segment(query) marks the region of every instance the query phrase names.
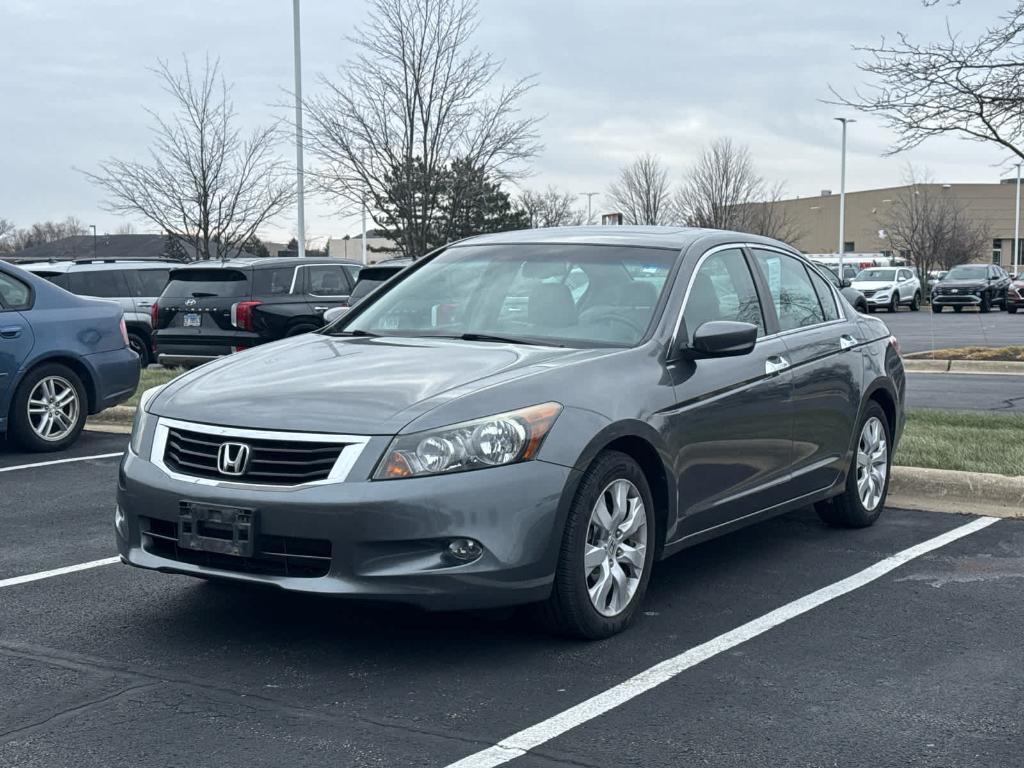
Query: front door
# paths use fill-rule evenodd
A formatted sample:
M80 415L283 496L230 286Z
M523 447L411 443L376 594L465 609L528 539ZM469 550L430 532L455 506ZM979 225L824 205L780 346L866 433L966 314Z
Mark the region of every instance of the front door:
M774 334L774 317L762 310L748 258L740 245L711 250L702 257L690 284L678 333L691 339L698 326L711 320L730 320L757 324L760 337L753 352L742 356L679 361L669 365L676 402L667 424L679 490L680 538L713 528L785 502L792 446L791 380L786 358L787 349L783 340Z

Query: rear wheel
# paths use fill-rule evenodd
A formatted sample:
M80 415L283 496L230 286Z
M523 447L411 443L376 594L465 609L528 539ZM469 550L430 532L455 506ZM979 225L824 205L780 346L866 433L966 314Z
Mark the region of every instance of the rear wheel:
M15 392L10 412L11 436L23 449L36 452L58 451L67 447L75 441L83 429L87 413L85 390L79 378L71 369L59 364L45 364L28 373Z
M921 303L921 294L917 291L914 296L910 305L911 311L919 311Z
M822 520L828 524L839 527L857 528L870 526L877 520L883 509L888 490L891 461L891 432L885 412L877 402L871 401L861 419L858 440L849 472L844 493L827 501L816 504L816 510Z
M583 476L570 510L563 538L551 596L541 607L542 617L550 627L562 633L588 639L599 639L619 633L632 621L645 593L650 576L656 541L656 531L652 499L646 479L639 465L628 455L613 450L599 455Z
M152 362L150 348L144 336L135 332L129 332L128 337L129 347L140 357L140 366L144 369Z

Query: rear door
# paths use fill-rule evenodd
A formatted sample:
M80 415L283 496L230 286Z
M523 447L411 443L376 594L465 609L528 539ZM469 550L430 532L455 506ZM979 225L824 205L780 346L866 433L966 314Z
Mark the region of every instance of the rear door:
M74 267L68 274L70 289L76 295L115 300L120 304L122 312L135 313L135 308L132 296L133 292L129 286L124 269L94 269Z
M792 254L759 246L751 250L768 286L779 322L780 338L786 345L785 358L792 378L793 398L793 453L791 486L794 498L831 486L844 469L859 407L863 373L863 345L856 313L847 318L831 287L814 269Z
M348 271L341 264L314 264L300 267L298 271L304 290L305 298L310 315L320 320L326 310L335 307L347 306L348 299L352 288Z
M29 286L16 277L0 269L0 406L0 421L6 416L7 410L6 405L13 394L12 388L17 372L31 351L34 341L33 332L29 319L31 311L32 292Z

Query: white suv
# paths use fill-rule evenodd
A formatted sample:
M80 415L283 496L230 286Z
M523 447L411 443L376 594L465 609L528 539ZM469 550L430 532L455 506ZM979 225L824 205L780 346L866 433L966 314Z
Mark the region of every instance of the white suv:
M864 294L870 311L883 307L895 313L901 304L909 306L912 311L916 311L920 308L922 293L920 281L910 267L872 267L863 270L852 280L852 287Z

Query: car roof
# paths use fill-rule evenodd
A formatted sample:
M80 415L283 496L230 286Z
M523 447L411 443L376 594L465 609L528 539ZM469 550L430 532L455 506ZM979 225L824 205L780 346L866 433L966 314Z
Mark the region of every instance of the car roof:
M747 233L689 227L620 225L622 226L588 226L545 228L511 231L471 237L453 244L455 246L505 244L541 244L564 243L635 246L682 250L699 240L753 243L781 246L793 251L793 247L772 239Z
M42 262L36 262L18 265L27 271L35 273L60 273L90 271L103 271L133 269L155 269L181 266L182 262L146 259L130 260L121 259L114 261L78 262L74 261Z
M329 257L299 257L269 257L235 258L222 261L215 260L192 262L180 265L179 269L220 269L256 268L264 269L303 265L334 264L349 266L361 266L359 262Z

